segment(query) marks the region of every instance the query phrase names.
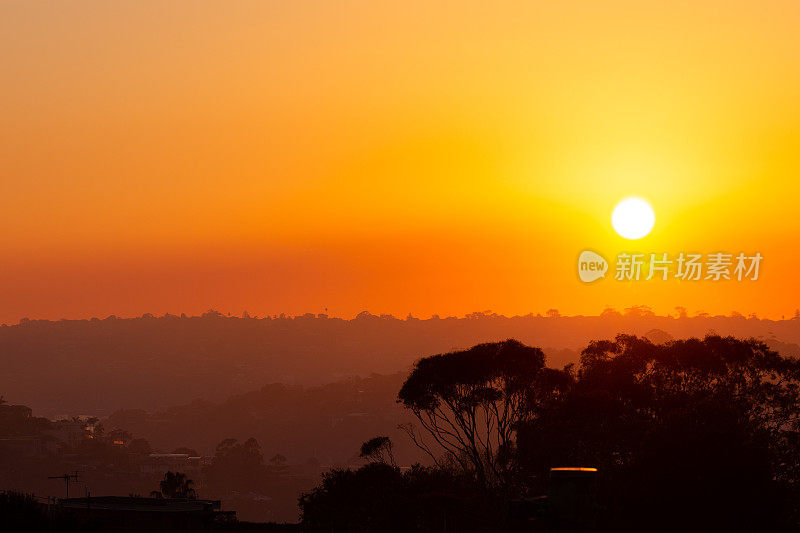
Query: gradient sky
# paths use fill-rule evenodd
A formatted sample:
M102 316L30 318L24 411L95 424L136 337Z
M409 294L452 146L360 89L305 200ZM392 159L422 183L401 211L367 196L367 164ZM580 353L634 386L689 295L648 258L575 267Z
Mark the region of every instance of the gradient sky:
M518 315L554 307L568 314L597 314L606 306L648 305L662 314L681 304L691 311L726 314L733 310L778 318L799 308L800 224L800 2L547 2L313 1L209 2L203 1L49 2L7 0L0 3L0 221L0 320L201 312L206 309L255 314L322 312L348 317L362 310L400 315L462 314L479 309ZM576 276L576 257L585 247L604 252L761 252L765 259L758 282L581 283ZM633 242L617 237L609 224L613 204L629 194L646 197L656 210L657 224L649 237Z

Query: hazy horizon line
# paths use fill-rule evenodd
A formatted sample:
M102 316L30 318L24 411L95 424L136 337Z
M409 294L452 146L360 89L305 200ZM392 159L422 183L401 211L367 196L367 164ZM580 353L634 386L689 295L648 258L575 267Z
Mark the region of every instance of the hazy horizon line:
M543 312L507 315L489 310L475 311L461 315L447 315L433 314L416 316L411 312L405 317L388 313L374 314L369 311L362 311L349 318L325 313L313 313L289 314L285 313L260 315L248 313L246 310L239 314L221 312L212 308L200 314L173 313L167 312L161 315L150 313L132 316L108 315L102 318L96 316L76 318L38 318L22 317L15 323L3 322L0 327L10 327L19 326L34 322L89 322L111 320L222 318L256 320L297 320L322 319L339 320L347 322L372 318L398 321L459 320L486 318L508 319L533 318L551 319L556 318L639 318L688 319L725 318L779 322L800 320L800 310L795 310L794 314L788 318L784 315L779 319L759 316L755 313L742 313L734 310L726 314L713 314L699 310L690 315L686 308L675 307L682 310L674 314L660 314L653 312L649 306L639 305L618 310L609 306L598 314L562 314L555 307Z

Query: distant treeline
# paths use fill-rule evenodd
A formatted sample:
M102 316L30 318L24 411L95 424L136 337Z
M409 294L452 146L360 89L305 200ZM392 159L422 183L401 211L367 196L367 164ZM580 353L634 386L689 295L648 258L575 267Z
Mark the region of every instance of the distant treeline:
M0 327L0 388L10 402L28 405L48 416L79 414L106 416L119 408L159 409L197 399L216 401L275 382L309 385L338 381L349 376L406 372L422 355L465 348L480 342L515 338L544 349L550 366L559 367L576 360L578 351L592 339L610 337L620 332L645 335L656 329L656 335L679 338L715 333L759 338L788 356L800 353L800 320L794 318L777 321L740 316L688 316L680 308L676 316L657 316L642 306L618 312L610 309L597 316L562 316L554 309L545 314L508 317L487 312L473 313L464 317L401 318L363 313L350 320L310 314L293 317L231 317L211 310L198 318L174 315L55 321L22 319L19 324Z

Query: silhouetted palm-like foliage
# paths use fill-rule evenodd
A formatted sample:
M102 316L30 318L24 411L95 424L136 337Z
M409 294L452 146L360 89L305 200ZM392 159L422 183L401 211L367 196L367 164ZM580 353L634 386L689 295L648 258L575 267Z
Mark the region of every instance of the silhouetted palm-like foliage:
M157 497L172 498L196 498L196 493L193 487L193 481L189 479L184 473L167 471L160 483L160 491L153 491L152 495Z

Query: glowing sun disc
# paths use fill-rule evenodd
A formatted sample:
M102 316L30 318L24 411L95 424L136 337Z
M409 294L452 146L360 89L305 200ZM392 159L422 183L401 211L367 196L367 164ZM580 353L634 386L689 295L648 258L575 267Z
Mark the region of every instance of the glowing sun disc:
M643 199L635 197L630 197L622 200L617 204L613 211L611 219L613 228L621 237L633 240L642 238L649 234L653 227L655 222L655 215L653 210L649 203Z

